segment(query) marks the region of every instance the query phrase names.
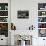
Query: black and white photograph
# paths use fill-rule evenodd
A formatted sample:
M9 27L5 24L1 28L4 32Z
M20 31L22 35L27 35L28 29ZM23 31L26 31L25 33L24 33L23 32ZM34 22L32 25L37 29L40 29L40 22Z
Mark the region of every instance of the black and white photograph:
M22 10L18 11L17 15L18 13L17 18L20 19L28 19L29 17L29 11L20 11Z

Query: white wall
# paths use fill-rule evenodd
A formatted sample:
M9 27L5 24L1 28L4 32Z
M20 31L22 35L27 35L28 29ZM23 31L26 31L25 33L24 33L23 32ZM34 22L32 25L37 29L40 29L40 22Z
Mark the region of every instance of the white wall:
M11 0L11 22L13 22L16 26L17 30L25 30L29 28L30 25L31 27L32 23L36 28L37 30L37 24L35 23L39 22L37 20L38 10L37 12L38 8L38 3L42 2L41 3L43 2L44 4L46 1L46 0ZM28 10L29 12L29 19L18 19L17 16L17 11L20 10Z
M36 18L37 18L36 14L38 13L35 13L37 8L36 6L38 5L36 4L37 2L29 0L15 0L11 2L11 14L12 18L11 16L12 21L16 26L17 30L27 30L29 27L30 26L35 23L34 22L34 21L31 19ZM28 10L29 12L29 19L18 19L17 16L17 11L20 10ZM33 19L36 20L38 19ZM33 2L33 3L32 4L32 2ZM32 17L33 17L34 18L32 18ZM33 23L32 24L32 22L33 22Z
M33 25L32 24L35 26L35 30L36 34L32 33L34 34L34 36L38 36L38 29L37 31L38 23L38 19L37 21L38 17L37 19L38 15L38 3L45 3L46 1L46 0L11 0L11 22L13 22L16 26L17 30L26 30L30 27L29 26ZM19 10L29 10L29 19L18 19L17 16L17 11ZM37 41L34 37L33 40L33 45L36 46L41 46L37 44L40 43L38 44L42 43L43 45L43 40L40 40L43 38L39 38L35 37L37 38ZM18 31L18 32L19 32L20 31Z

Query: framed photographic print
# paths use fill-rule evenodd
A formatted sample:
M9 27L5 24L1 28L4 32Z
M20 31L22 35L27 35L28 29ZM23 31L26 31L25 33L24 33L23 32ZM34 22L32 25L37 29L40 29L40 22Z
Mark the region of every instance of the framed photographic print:
M22 19L28 19L29 17L29 11L23 11L19 10L18 12L17 10L17 18Z

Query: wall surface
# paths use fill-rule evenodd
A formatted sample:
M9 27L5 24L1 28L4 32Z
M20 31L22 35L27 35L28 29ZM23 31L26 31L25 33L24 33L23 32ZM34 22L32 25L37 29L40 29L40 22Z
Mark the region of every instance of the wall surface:
M13 25L15 25L17 30L15 30L19 32L18 30L28 30L29 28L29 26L34 25L35 29L34 31L37 33L34 34L33 32L34 35L32 36L34 36L32 40L33 41L32 45L33 43L33 46L44 46L43 38L38 37L38 29L37 30L38 26L38 17L37 19L38 15L38 3L45 3L46 1L46 0L11 0L11 22L15 24ZM18 19L17 16L17 11L20 10L28 10L29 12L29 19ZM35 37L36 35L37 37ZM25 33L26 33L26 32L25 31Z
M37 29L38 25L37 22L38 24L38 17L37 19L38 13L38 3L45 3L46 1L46 0L11 0L11 22L15 24L16 25L16 29L19 30L28 30L29 28L29 26L34 25L36 28L34 29ZM18 19L17 16L18 15L17 12L19 10L23 10L21 11L26 10L30 11L29 12L29 19Z
M31 1L31 0L15 0L15 1L12 1L11 8L13 10L11 11L12 14L11 15L12 16L11 19L12 19L12 21L16 25L16 28L17 30L28 30L30 25L30 26L35 23L35 22L31 19L36 18L36 19L33 20L37 20L37 16L36 16L37 13L36 13L36 9L38 8L36 6L38 5L36 4L37 2L35 3L35 1ZM29 19L18 19L17 16L18 15L17 12L18 10L22 10L23 11L23 10L28 10L29 11ZM14 3L14 2L16 2ZM32 2L34 2L32 3ZM35 13L33 14L33 13ZM13 19L13 18L15 18ZM34 3L34 4L33 3ZM32 23L33 22L33 23Z

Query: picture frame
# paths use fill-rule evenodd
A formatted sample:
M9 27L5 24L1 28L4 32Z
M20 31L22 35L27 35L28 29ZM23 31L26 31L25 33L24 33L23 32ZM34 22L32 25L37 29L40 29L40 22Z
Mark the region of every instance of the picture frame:
M20 11L17 11L17 18L20 19L28 19L29 17L29 11L25 10L27 11L23 10L25 11L18 10Z

